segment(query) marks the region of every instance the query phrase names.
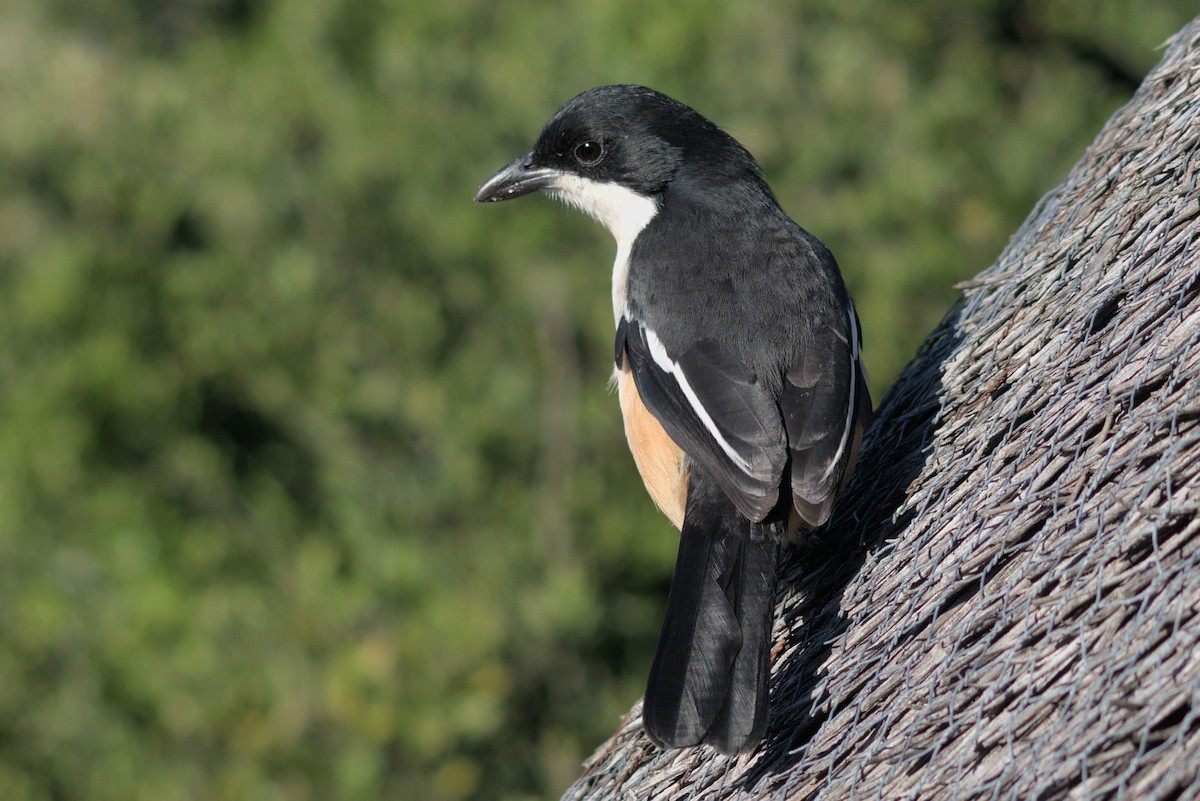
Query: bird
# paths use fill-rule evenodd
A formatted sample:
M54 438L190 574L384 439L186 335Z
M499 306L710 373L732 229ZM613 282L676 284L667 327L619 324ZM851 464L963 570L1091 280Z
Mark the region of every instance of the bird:
M530 150L501 168L476 191L476 203L504 201L540 191L593 217L612 233L617 246L611 281L615 333L613 373L628 446L650 498L680 532L680 544L642 707L642 727L656 745L666 749L706 745L728 755L753 751L764 737L769 716L770 653L781 548L825 524L855 462L862 437L873 415L861 351L861 325L835 260L826 246L784 213L754 158L736 139L688 105L642 85L609 85L586 90L560 107L545 124Z

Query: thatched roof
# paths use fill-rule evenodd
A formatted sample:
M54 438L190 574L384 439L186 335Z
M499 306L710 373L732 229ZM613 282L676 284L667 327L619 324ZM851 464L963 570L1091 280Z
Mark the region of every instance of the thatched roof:
M661 752L641 733L637 706L564 797L572 799L1158 798L1196 795L1200 762L1200 251L1200 19L1170 41L1165 57L1130 102L1114 116L1066 180L1041 202L994 266L964 285L964 295L884 399L857 472L821 547L792 549L779 599L770 728L758 752L734 759L703 748Z

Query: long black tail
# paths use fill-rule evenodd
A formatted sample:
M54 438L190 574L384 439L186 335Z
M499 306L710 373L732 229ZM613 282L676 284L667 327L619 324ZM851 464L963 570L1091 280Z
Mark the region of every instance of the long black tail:
M727 754L751 750L761 739L767 723L771 633L777 577L778 525L755 524L742 517L720 491L694 472L690 483L680 545L665 616L644 699L643 720L647 733L658 745L671 748L706 743Z

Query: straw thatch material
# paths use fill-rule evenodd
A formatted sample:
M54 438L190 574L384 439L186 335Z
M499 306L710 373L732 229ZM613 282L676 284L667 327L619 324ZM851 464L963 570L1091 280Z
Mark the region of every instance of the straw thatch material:
M978 276L885 398L854 479L822 545L791 550L777 617L771 726L758 752L735 759L701 748L662 753L644 738L636 706L618 733L591 758L567 799L1193 798L1200 796L1200 190L1200 19L1170 41L1164 60L1106 127L1064 183L1041 202L995 265Z

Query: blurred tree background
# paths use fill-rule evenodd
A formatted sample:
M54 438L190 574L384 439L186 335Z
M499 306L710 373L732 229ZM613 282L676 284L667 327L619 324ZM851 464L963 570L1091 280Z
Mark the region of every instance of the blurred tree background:
M610 236L597 225L544 199L480 209L470 202L475 186L528 145L553 109L583 88L607 82L644 82L688 102L738 136L759 158L784 207L837 253L862 315L876 399L956 295L951 285L989 264L1041 194L1057 183L1157 59L1156 48L1195 13L1191 1L1125 0L1103 3L832 0L687 4L374 0L12 0L0 10L0 675L0 799L527 799L557 796L641 692L664 600L676 539L645 496L626 451L615 401L604 389L611 363Z

